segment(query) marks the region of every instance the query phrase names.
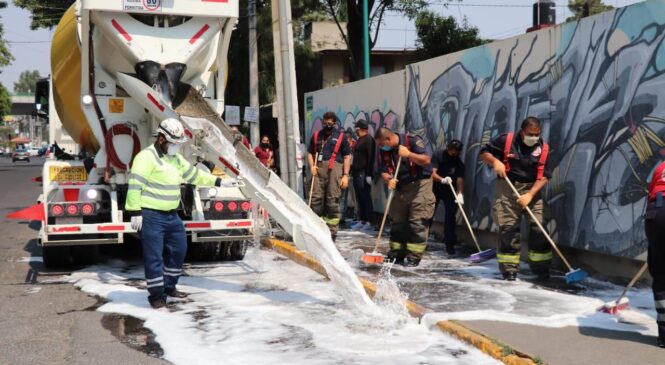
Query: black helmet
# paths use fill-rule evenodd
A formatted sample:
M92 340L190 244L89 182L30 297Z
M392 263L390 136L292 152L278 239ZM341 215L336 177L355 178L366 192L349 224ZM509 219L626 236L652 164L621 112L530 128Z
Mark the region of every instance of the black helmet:
M459 151L461 151L463 147L463 143L459 140L457 139L453 139L448 142L447 147L449 149L455 149Z

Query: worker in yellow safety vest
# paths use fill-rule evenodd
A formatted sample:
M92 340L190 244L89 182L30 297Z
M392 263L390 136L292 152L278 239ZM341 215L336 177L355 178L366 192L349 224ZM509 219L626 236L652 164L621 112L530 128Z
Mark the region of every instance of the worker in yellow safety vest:
M125 210L131 215L131 227L140 232L143 250L144 266L147 287L149 294L148 300L151 306L157 309L166 306L166 296L182 298L187 295L176 290L176 285L181 274L187 247L185 230L177 211L181 198L181 183L206 186L232 186L234 182L224 181L209 173L192 166L178 151L187 140L183 126L177 119L171 118L162 121L159 126L157 139L154 144L139 152L133 160L125 206Z

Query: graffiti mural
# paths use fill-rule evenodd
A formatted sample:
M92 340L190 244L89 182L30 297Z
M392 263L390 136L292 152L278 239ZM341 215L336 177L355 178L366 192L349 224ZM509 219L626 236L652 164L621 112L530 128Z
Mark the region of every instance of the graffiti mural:
M555 27L411 65L400 76L404 87L402 103L388 104L389 108L404 109L402 128L425 137L433 150L442 148L451 137L461 139L465 145L463 156L467 166L466 187L467 210L475 226L481 229L496 229L491 217L495 177L491 170L480 163L478 155L481 145L499 134L517 130L525 116L537 116L543 123L543 137L550 143L555 170L545 194L550 208L549 227L559 243L582 249L633 258L647 251L643 229L643 215L646 203L646 189L651 171L665 157L665 99L665 33L665 0L652 0ZM335 110L373 110L359 98L352 104L329 105ZM312 94L324 102L326 89Z

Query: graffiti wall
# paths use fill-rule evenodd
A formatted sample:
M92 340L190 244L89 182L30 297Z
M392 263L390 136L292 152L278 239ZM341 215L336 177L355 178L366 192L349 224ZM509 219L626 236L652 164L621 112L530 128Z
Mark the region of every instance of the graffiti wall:
M665 99L665 0L652 0L555 27L410 65L405 71L384 76L378 88L369 88L373 79L328 90L321 90L307 95L313 103L308 125L318 129L316 119L329 109L346 118L356 118L359 114L381 123L387 123L426 137L432 150L442 149L448 139L457 138L464 142L463 158L467 166L465 207L476 228L496 230L491 216L495 177L491 170L480 163L478 155L481 145L499 134L517 130L525 116L535 116L543 121L543 136L550 144L555 170L546 192L551 214L548 226L559 243L583 249L627 257L636 257L646 252L646 241L643 230L643 216L650 173L665 155Z

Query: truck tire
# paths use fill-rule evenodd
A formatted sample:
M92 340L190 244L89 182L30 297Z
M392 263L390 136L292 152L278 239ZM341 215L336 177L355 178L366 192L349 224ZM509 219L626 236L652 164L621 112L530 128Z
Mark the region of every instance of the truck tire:
M234 241L228 246L230 246L230 250L229 260L234 261L238 261L243 260L247 250L248 245L248 241Z
M230 254L231 242L219 242L220 250L219 249L218 259L221 261L229 261L230 259Z
M92 265L98 262L99 258L99 245L86 245L82 246L71 246L71 254L73 265L78 266L87 266Z
M194 243L189 243L187 252L188 260L193 261L214 261L217 259L219 247L219 242L196 242Z
M42 247L42 253L44 266L48 268L55 269L69 268L71 265L70 246L48 246L46 247Z

